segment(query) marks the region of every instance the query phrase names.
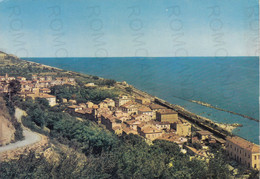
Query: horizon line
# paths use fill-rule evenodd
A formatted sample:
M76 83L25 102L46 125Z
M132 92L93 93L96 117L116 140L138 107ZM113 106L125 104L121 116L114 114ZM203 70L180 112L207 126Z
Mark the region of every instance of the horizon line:
M100 58L98 59L107 58L186 58L203 57L207 58L210 57L224 58L229 57L258 57L259 59L259 56L148 56L150 57L142 56L120 56L104 57L94 57L88 56L82 57L84 56L76 57L78 56L70 57L53 57L48 56L44 57L17 57L20 58Z

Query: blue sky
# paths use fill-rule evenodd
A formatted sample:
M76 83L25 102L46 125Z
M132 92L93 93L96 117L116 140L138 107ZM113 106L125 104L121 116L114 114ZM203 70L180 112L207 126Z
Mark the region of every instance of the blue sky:
M259 19L258 0L146 0L0 0L0 50L22 57L97 57L152 56L150 57L175 56L258 56L258 35Z

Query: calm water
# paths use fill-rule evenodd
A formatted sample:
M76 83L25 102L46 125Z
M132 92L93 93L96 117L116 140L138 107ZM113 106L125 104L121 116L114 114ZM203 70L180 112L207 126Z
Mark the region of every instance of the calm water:
M209 108L177 98L175 96L187 99L203 101L218 107L253 117L259 119L259 57L229 57L225 58L219 57L186 57L184 58L105 58L101 59L93 58L26 58L28 60L72 71L114 79L118 81L126 81L134 86L151 94L159 97L171 103L180 105L193 112L211 119L216 122L233 123L238 123L243 124L243 127L235 129L234 133L255 143L259 143L259 123L239 116Z

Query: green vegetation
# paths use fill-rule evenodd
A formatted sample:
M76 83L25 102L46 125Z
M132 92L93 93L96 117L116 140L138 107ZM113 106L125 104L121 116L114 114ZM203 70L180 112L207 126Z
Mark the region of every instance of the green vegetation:
M125 90L131 94L133 91L134 90L130 87L126 87Z
M17 94L21 91L21 86L20 82L16 80L13 80L9 82L8 88L9 94L8 93L9 97L10 102L11 101L13 96Z
M77 144L86 155L90 153L99 154L104 151L108 151L115 145L117 141L117 137L111 133L99 127L93 122L87 121L82 122L73 117L68 114L63 112L58 108L51 108L46 100L38 98L34 101L27 97L25 101L16 100L16 105L23 109L27 111L28 115L23 118L23 124L28 127L39 132L46 134L46 130L43 130L47 127L50 131L50 137L59 138L62 140L66 140L75 141Z
M28 78L26 79L31 79L31 75L34 74L48 73L53 72L57 72L58 70L45 67L38 65L38 64L25 61L23 61L15 57L11 56L10 56L6 58L0 58L0 75L4 75L7 73L11 76L17 77L18 76L22 76Z
M37 156L32 152L26 156L21 156L19 160L12 160L8 162L2 162L0 169L0 174L1 178L8 178L12 177L19 178L42 178L96 178L100 179L107 178L111 178L115 179L120 178L146 178L150 179L155 178L174 178L178 179L201 178L201 179L208 178L229 178L227 167L223 158L218 159L219 162L210 161L208 165L205 161L203 161L196 159L191 159L191 161L187 155L181 153L179 147L174 143L166 141L156 140L149 146L141 137L131 134L131 135L120 137L118 145L114 146L112 150L100 153L99 155L88 154L81 165L78 164L82 162L77 154L67 151L62 156L60 160L54 164L47 162L43 156Z
M116 98L114 97L118 96L118 91L115 89L107 89L93 88L89 88L82 86L78 86L65 85L61 86L55 86L51 87L51 94L56 96L58 100L61 100L63 98L70 99L74 99L78 101L76 102L84 102L84 103L90 100L96 103L98 103L107 98Z

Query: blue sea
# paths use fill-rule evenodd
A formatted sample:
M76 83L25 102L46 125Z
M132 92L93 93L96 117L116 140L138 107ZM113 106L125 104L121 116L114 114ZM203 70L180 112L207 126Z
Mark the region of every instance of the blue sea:
M117 80L118 81L124 81L140 89L165 100L173 104L177 104L183 106L188 110L202 116L209 118L214 121L225 123L239 123L244 126L234 130L233 133L253 142L259 144L259 123L246 118L196 104L182 99L202 101L226 110L232 111L259 119L259 57L176 57L171 57L141 58L133 57L123 58L118 58L26 58L25 60L36 62L63 69Z

